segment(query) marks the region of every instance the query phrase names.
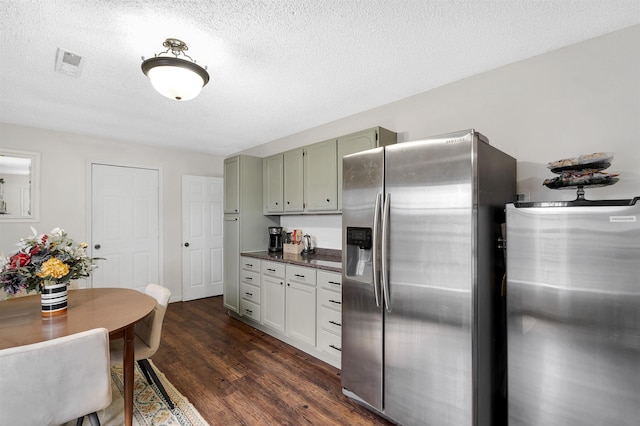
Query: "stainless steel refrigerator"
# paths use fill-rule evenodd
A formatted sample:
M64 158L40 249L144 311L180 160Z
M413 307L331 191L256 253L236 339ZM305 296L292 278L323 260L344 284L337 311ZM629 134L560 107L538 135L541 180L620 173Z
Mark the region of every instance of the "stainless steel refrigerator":
M374 149L343 157L343 286L342 377L343 393L399 424L445 426L495 426L503 423L505 411L504 325L500 323L501 297L500 290L504 274L504 260L499 241L504 220L504 204L516 200L516 159L491 146L483 135L473 129Z
M636 426L640 423L640 197L632 200L556 202L507 204L507 247L508 406L510 426L599 426L603 425Z

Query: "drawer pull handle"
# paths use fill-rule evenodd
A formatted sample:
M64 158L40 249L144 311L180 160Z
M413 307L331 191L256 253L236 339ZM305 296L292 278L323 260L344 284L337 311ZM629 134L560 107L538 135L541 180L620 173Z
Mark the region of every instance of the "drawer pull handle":
M333 345L330 345L328 346L336 350L341 352L341 348L339 348Z
M252 277L245 277L246 280L252 280Z
M342 284L339 282L332 281L328 281L329 284L340 285Z
M252 296L253 296L253 294L248 292L245 292L245 295Z
M283 285L283 282L280 282L280 285Z
M305 278L305 275L298 274L294 274L294 276L302 278Z
M275 269L269 268L266 269L271 272L275 272Z
M332 303L341 305L341 301L338 301L330 299L331 300L327 300Z
M246 263L245 266L248 267L252 268L253 266L253 264L250 264Z
M341 324L333 321L330 321L328 322L337 326L341 327Z
M250 313L248 314L252 314L254 312L252 310L246 309L245 308L245 312Z

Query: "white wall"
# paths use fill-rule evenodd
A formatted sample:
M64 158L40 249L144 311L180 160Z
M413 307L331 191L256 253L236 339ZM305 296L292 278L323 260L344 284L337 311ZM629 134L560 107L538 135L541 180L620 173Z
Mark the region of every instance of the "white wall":
M181 300L181 271L182 251L181 222L181 175L223 176L223 157L178 150L123 143L73 134L5 124L0 124L0 148L41 152L40 221L33 223L22 222L0 223L0 253L7 255L15 250L15 243L21 238L32 234L28 226L33 226L40 233L49 231L55 227L62 227L74 240L87 241L86 193L87 163L95 160L106 162L160 168L162 172L163 250L164 258L160 260L163 268L163 284L172 291L172 301Z
M379 125L399 133L400 142L463 129L474 128L487 136L491 144L518 159L518 192L529 192L532 201L571 200L576 198L575 190L551 190L542 186L543 180L554 176L545 166L550 161L600 151L612 152L616 155L608 172L620 174L618 183L610 187L586 190L587 199L631 198L640 194L640 25L625 29L478 75L281 139L244 151L250 155L265 156ZM288 225L303 228L323 228L324 237L319 237L318 246L335 248L332 243L340 238L340 225L331 229L324 228L325 217L300 218L301 225L297 225L295 217L286 220Z

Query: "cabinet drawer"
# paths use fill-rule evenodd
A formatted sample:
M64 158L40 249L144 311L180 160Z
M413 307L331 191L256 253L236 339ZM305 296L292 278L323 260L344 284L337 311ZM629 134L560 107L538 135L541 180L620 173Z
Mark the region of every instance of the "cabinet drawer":
M302 267L287 265L286 270L286 277L287 281L294 281L311 285L316 286L316 271L313 269Z
M341 291L341 284L342 274L331 273L320 270L317 273L317 284L322 287L333 289L335 291Z
M240 314L243 316L248 317L252 319L257 322L260 322L261 314L260 310L260 306L250 301L245 299L241 299L240 304Z
M242 270L240 276L241 274L241 282L247 283L256 286L260 286L260 275L259 273L250 271Z
M341 358L341 337L321 329L318 333L318 349L324 352L329 353L338 358Z
M319 310L318 315L318 325L323 329L331 332L338 335L341 335L342 320L341 316L341 312L335 311L322 306Z
M320 306L326 307L334 310L341 311L342 300L341 293L331 291L321 287L318 293L318 299Z
M244 270L259 272L260 272L260 260L253 258L245 257L241 257L241 262L240 267Z
M240 284L240 297L244 299L249 300L257 304L260 304L261 296L261 291L260 287L256 287L256 286L248 284L244 282Z
M276 262L263 261L261 264L261 270L262 274L268 275L284 279L285 277L285 264Z

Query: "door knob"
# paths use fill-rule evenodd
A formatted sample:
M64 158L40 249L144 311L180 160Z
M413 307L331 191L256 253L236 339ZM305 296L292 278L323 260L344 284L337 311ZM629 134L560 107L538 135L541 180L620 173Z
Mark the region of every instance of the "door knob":
M185 242L184 245L185 247L189 247L190 246L189 242Z
M95 249L97 250L101 248L101 245L99 244L95 244L94 246L94 250Z

